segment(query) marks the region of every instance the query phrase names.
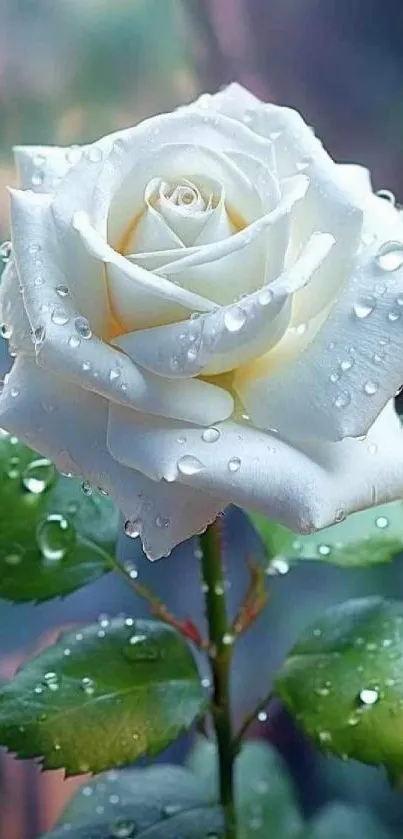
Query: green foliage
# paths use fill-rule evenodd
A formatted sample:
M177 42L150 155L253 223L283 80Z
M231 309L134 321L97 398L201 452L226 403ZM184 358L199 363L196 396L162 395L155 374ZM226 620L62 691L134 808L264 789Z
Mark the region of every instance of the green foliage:
M403 603L372 597L363 599L352 600L327 610L303 636L293 648L276 679L276 690L298 722L321 748L345 758L350 757L366 763L384 765L393 779L398 780L403 771L403 672L401 664L403 655Z
M114 770L100 776L84 786L72 800L62 815L60 822L61 828L48 835L53 839L65 835L66 829L75 837L91 836L124 838L129 836L143 837L154 836L163 839L173 836L204 837L212 833L219 838L221 834L222 819L218 807L212 807L197 777L182 767L166 765L140 769L125 770L118 772ZM182 831L175 835L174 830Z
M111 570L119 522L119 513L113 502L96 491L91 495L84 495L79 480L59 475L50 461L40 457L13 437L2 431L0 439L0 597L16 602L41 601L66 595L91 582Z
M322 560L343 566L352 567L365 566L389 561L397 554L403 550L403 503L398 501L360 512L352 515L338 524L315 533L307 535L297 535L281 525L266 519L262 514L248 513L249 518L259 534L267 552L270 562L278 555L293 559Z
M38 757L45 768L65 768L67 775L99 771L131 763L143 754L154 755L163 750L204 711L206 702L195 662L189 648L178 633L167 625L152 621L117 618L62 635L57 643L26 663L12 680L0 688L0 743L23 758Z
M270 831L278 839L294 839L299 836L302 828L302 822L288 775L282 760L277 751L261 741L247 741L237 758L235 768L235 795L238 823L238 839L248 839L251 835L256 839L266 839ZM209 800L217 796L218 785L217 776L217 753L214 745L203 738L198 742L188 758L187 764L199 778Z
M356 810L349 806L337 803L329 806L322 810L312 821L301 839L388 839L388 833L368 811Z

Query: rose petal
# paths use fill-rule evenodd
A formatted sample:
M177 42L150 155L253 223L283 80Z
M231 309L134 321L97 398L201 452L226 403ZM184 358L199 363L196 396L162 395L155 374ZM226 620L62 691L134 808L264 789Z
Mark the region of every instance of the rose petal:
M225 505L221 500L188 488L153 482L140 473L122 466L109 453L106 446L108 407L107 401L39 368L31 360L19 358L15 363L0 401L0 421L2 426L54 461L59 469L66 472L75 471L96 487L100 486L116 500L126 519L138 521L145 550L152 560L168 554L175 545L205 528ZM18 398L11 395L19 390Z
M0 321L6 328L11 352L18 352L27 355L34 355L35 353L33 342L31 339L31 326L24 307L22 295L19 286L19 280L13 258L11 258L4 270L2 275L0 289Z
M82 244L90 254L106 266L109 289L109 299L113 310L121 326L120 332L126 329L140 329L150 325L180 320L188 316L189 312L214 310L215 305L208 299L171 283L162 277L158 277L138 265L134 264L111 248L104 239L92 226L87 215L80 211L74 218L74 228L80 236Z
M158 418L147 418L120 406L110 405L107 448L121 464L140 470L154 480L161 479L199 489L240 506L263 511L271 518L299 532L307 532L329 526L346 514L401 497L403 490L403 442L402 429L391 402L371 429L366 440L345 440L340 443L315 446L305 452L286 443L274 435L258 431L252 427L229 421L204 430Z
M310 239L296 263L278 277L275 281L234 305L221 308L215 312L180 323L132 332L115 339L116 345L123 349L140 366L159 375L170 378L217 374L235 369L239 365L258 357L279 341L290 321L293 295L310 281L328 256L334 244L333 236L318 233Z
M287 363L277 363L282 351L281 344L271 353L237 372L234 385L255 424L264 428L277 427L285 437L339 440L346 436L359 436L366 433L382 409L401 385L403 380L403 221L399 213L385 201L374 197L368 200L363 234L366 244L358 254L346 288L309 344L298 357L292 356ZM390 249L391 256L383 256Z
M34 334L41 334L41 341L36 344L38 363L86 389L135 408L170 416L179 416L193 422L213 421L228 417L233 411L233 398L224 390L203 382L180 382L176 393L161 379L145 373L137 368L130 359L92 334L98 323L83 317L83 310L76 306L81 303L79 291L89 295L88 285L93 278L86 275L86 281L68 295L60 298L58 290L66 283L66 277L59 267L56 244L49 197L20 192L12 195L12 223L16 263L23 290L25 308ZM37 247L39 252L43 285L37 287L35 261L38 256ZM102 303L102 288L93 288L95 316L96 312L95 302Z
M68 147L30 146L15 146L13 149L19 184L22 189L29 189L39 193L53 193L59 185L62 179L74 163L80 159L85 147Z

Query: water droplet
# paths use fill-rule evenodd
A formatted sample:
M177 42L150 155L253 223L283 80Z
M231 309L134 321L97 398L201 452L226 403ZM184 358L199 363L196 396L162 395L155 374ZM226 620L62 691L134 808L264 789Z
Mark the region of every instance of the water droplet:
M59 514L51 514L38 525L37 532L37 541L40 549L43 555L47 560L54 561L60 561L71 548L75 540L75 533L74 529L63 515Z
M192 476L198 474L204 467L203 463L199 459L194 456L190 455L184 455L179 459L177 463L177 467L180 473L186 476Z
M394 207L396 203L396 199L394 195L390 190L385 189L381 189L376 192L377 197L382 198L382 199L387 201L391 203Z
M380 529L384 529L388 527L389 523L389 521L387 517L383 516L380 516L376 518L375 522L376 526Z
M330 691L328 687L324 686L325 687L319 687L315 688L315 692L318 696L325 697L329 696L330 692Z
M120 818L111 823L109 827L110 836L114 839L130 839L130 837L134 837L136 832L136 824L133 820Z
M155 520L156 527L160 529L168 528L171 522L171 521L169 517L158 515Z
M82 317L77 317L75 320L75 326L77 333L85 340L89 340L92 336L92 330L89 322L86 318Z
M93 695L95 691L95 685L94 681L90 678L88 677L84 677L81 681L81 687L84 692L88 695Z
M166 804L162 809L162 814L164 818L169 818L177 814L181 811L181 806L178 804Z
M154 645L151 639L147 638L147 636L143 634L134 634L129 639L129 655L131 659L138 661L154 661L160 658L160 652L157 646Z
M338 380L339 382L340 377L339 373L335 372L331 374L330 373L329 379L331 383L336 383Z
M390 310L388 314L388 320L392 322L395 322L400 319L400 312L397 310Z
M376 443L372 443L368 445L368 453L372 455L376 454L378 450L378 446Z
M351 397L349 393L345 392L340 392L335 398L333 403L337 409L342 409L346 407L347 407L351 400Z
M342 372L346 372L350 370L353 367L354 361L353 359L344 359L340 364L340 368Z
M61 284L57 286L56 287L56 292L59 296L63 298L67 296L68 296L69 292L68 287L65 285Z
M31 178L31 182L33 186L40 186L44 183L45 179L45 174L43 170L40 170L33 173Z
M80 161L82 154L82 150L79 146L73 145L67 149L65 153L66 161L72 165Z
M138 519L129 519L125 521L124 530L125 533L129 538L134 539L140 536L141 530L141 521Z
M91 496L93 492L93 489L91 485L88 481L84 481L81 486L82 491L85 496Z
M81 342L79 338L78 337L73 335L69 338L68 343L70 347L74 348L74 349L79 347Z
M52 671L49 671L44 674L43 681L43 685L47 688L52 691L56 691L59 689L58 676L56 672Z
M351 714L347 720L347 725L351 727L355 727L356 726L360 723L361 717L359 714Z
M364 392L368 395L370 396L375 395L378 391L379 387L379 383L378 383L374 381L370 380L366 382L365 381L363 388Z
M213 443L218 441L220 437L220 432L216 427L211 427L205 429L202 434L202 438L204 442L209 443Z
M226 646L231 646L234 642L235 638L233 634L228 632L223 635L222 639L222 643Z
M403 243L396 241L390 241L381 246L375 258L376 262L381 269L385 271L392 272L403 267Z
M362 704L368 706L372 706L376 704L380 698L378 690L374 689L367 688L361 690L359 694L359 699Z
M224 325L226 329L230 332L237 332L245 325L247 317L246 312L239 306L234 306L227 310L224 315Z
M258 294L258 302L261 306L265 306L269 305L272 301L274 296L272 291L268 288L263 288Z
M13 332L12 327L4 323L2 323L0 327L0 331L1 335L4 339L9 340L11 337Z
M7 263L9 261L12 251L12 245L10 241L6 241L0 245L0 259L3 263Z
M241 466L241 459L238 457L232 457L228 462L227 467L228 465L228 470L232 473L238 472Z
M14 550L9 553L5 555L4 560L6 564L13 567L19 565L22 559L22 555L18 551L14 551Z
M39 495L49 488L55 477L55 468L51 461L45 458L41 458L33 461L28 465L23 475L22 480L23 485L29 492Z
M257 718L259 721L260 722L266 722L268 717L268 715L266 711L262 710L258 713Z
M325 731L320 731L318 735L319 739L322 744L326 744L331 743L332 739L332 737L331 732L323 730Z
M331 546L330 546L326 544L323 544L319 545L317 550L318 550L319 555L323 556L327 556L330 555L331 551Z
M62 326L67 324L70 320L70 316L66 310L60 307L56 307L53 311L51 315L51 319L54 324Z
M92 162L97 163L102 161L104 154L103 150L100 146L96 145L92 145L87 149L86 154L87 158Z
M32 339L35 346L38 346L43 343L46 333L45 327L44 325L40 325L33 331L32 335Z
M355 316L359 319L364 319L371 315L375 308L376 304L375 298L367 296L361 298L354 304L353 309Z
M126 561L123 566L124 568L125 573L133 580L137 579L139 575L138 569L134 563L130 561ZM137 535L139 535L138 532ZM135 537L130 537L133 538Z
M384 354L374 353L372 357L372 361L376 364L378 364L382 363L384 359Z
M12 398L16 398L19 396L20 392L19 388L15 387L12 387L10 393L10 394Z
M265 573L269 576L282 576L288 573L290 569L290 565L287 559L281 556L277 556L270 561L266 569Z
M112 368L109 373L109 380L112 381L110 382L115 381L120 378L121 374L121 372L120 370L116 368L114 369Z

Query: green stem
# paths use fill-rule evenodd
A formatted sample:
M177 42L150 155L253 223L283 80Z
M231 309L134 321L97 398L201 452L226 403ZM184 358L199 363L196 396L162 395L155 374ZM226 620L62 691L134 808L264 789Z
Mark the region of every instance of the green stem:
M229 681L232 650L231 628L228 621L225 596L225 584L219 524L215 521L200 538L202 553L201 561L206 614L209 632L210 650L210 658L213 680L213 703L212 712L218 752L220 801L224 811L226 839L236 839L236 824L234 798L234 755L230 700L230 686Z

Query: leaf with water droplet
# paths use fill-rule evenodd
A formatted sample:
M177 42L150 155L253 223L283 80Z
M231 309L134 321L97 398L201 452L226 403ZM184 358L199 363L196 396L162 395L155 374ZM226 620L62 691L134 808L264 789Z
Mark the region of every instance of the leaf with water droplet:
M371 764L384 765L392 778L403 774L403 675L401 664L403 653L403 603L371 597L351 600L327 610L304 634L291 651L276 679L275 689L297 721L321 749ZM326 695L321 689L324 685L327 689Z
M81 788L68 804L59 821L59 825L69 824L73 826L80 823L96 824L106 823L113 824L117 827L134 822L136 826L136 839L145 830L158 825L164 825L169 820L183 812L211 808L213 802L209 799L198 778L187 769L177 766L166 765L105 772Z
M338 523L315 533L304 535L297 535L281 525L265 518L261 513L248 513L249 518L261 538L269 559L268 572L273 558L279 556L294 560L319 560L346 567L358 567L387 562L403 550L403 505L400 500L353 514L346 518L343 508L335 509L335 519ZM362 445L368 447L368 453L377 458L377 451L363 439Z
M0 436L0 597L14 602L43 601L51 598L64 596L89 583L111 570L112 559L119 530L119 513L113 502L95 491L91 497L84 497L79 479L61 476L49 460L38 455L3 431Z
M267 839L271 834L278 839L293 839L300 836L302 821L292 784L282 759L276 749L261 741L248 741L243 746L236 760L235 769L235 792L238 826L237 839ZM187 765L198 777L201 785L212 801L218 796L217 756L215 744L203 737L198 740L187 759Z
M63 634L57 643L27 662L10 681L0 687L0 744L24 758L39 758L45 768L65 768L67 776L89 771L96 773L112 767L127 765L142 755L156 755L167 747L206 710L206 695L201 685L197 667L190 649L177 631L164 624L153 621L135 621L135 627L129 626L123 617L111 620L100 636L99 623L85 627L82 631ZM141 641L141 656L132 655L134 648L130 642L135 630ZM71 653L65 656L66 647Z

